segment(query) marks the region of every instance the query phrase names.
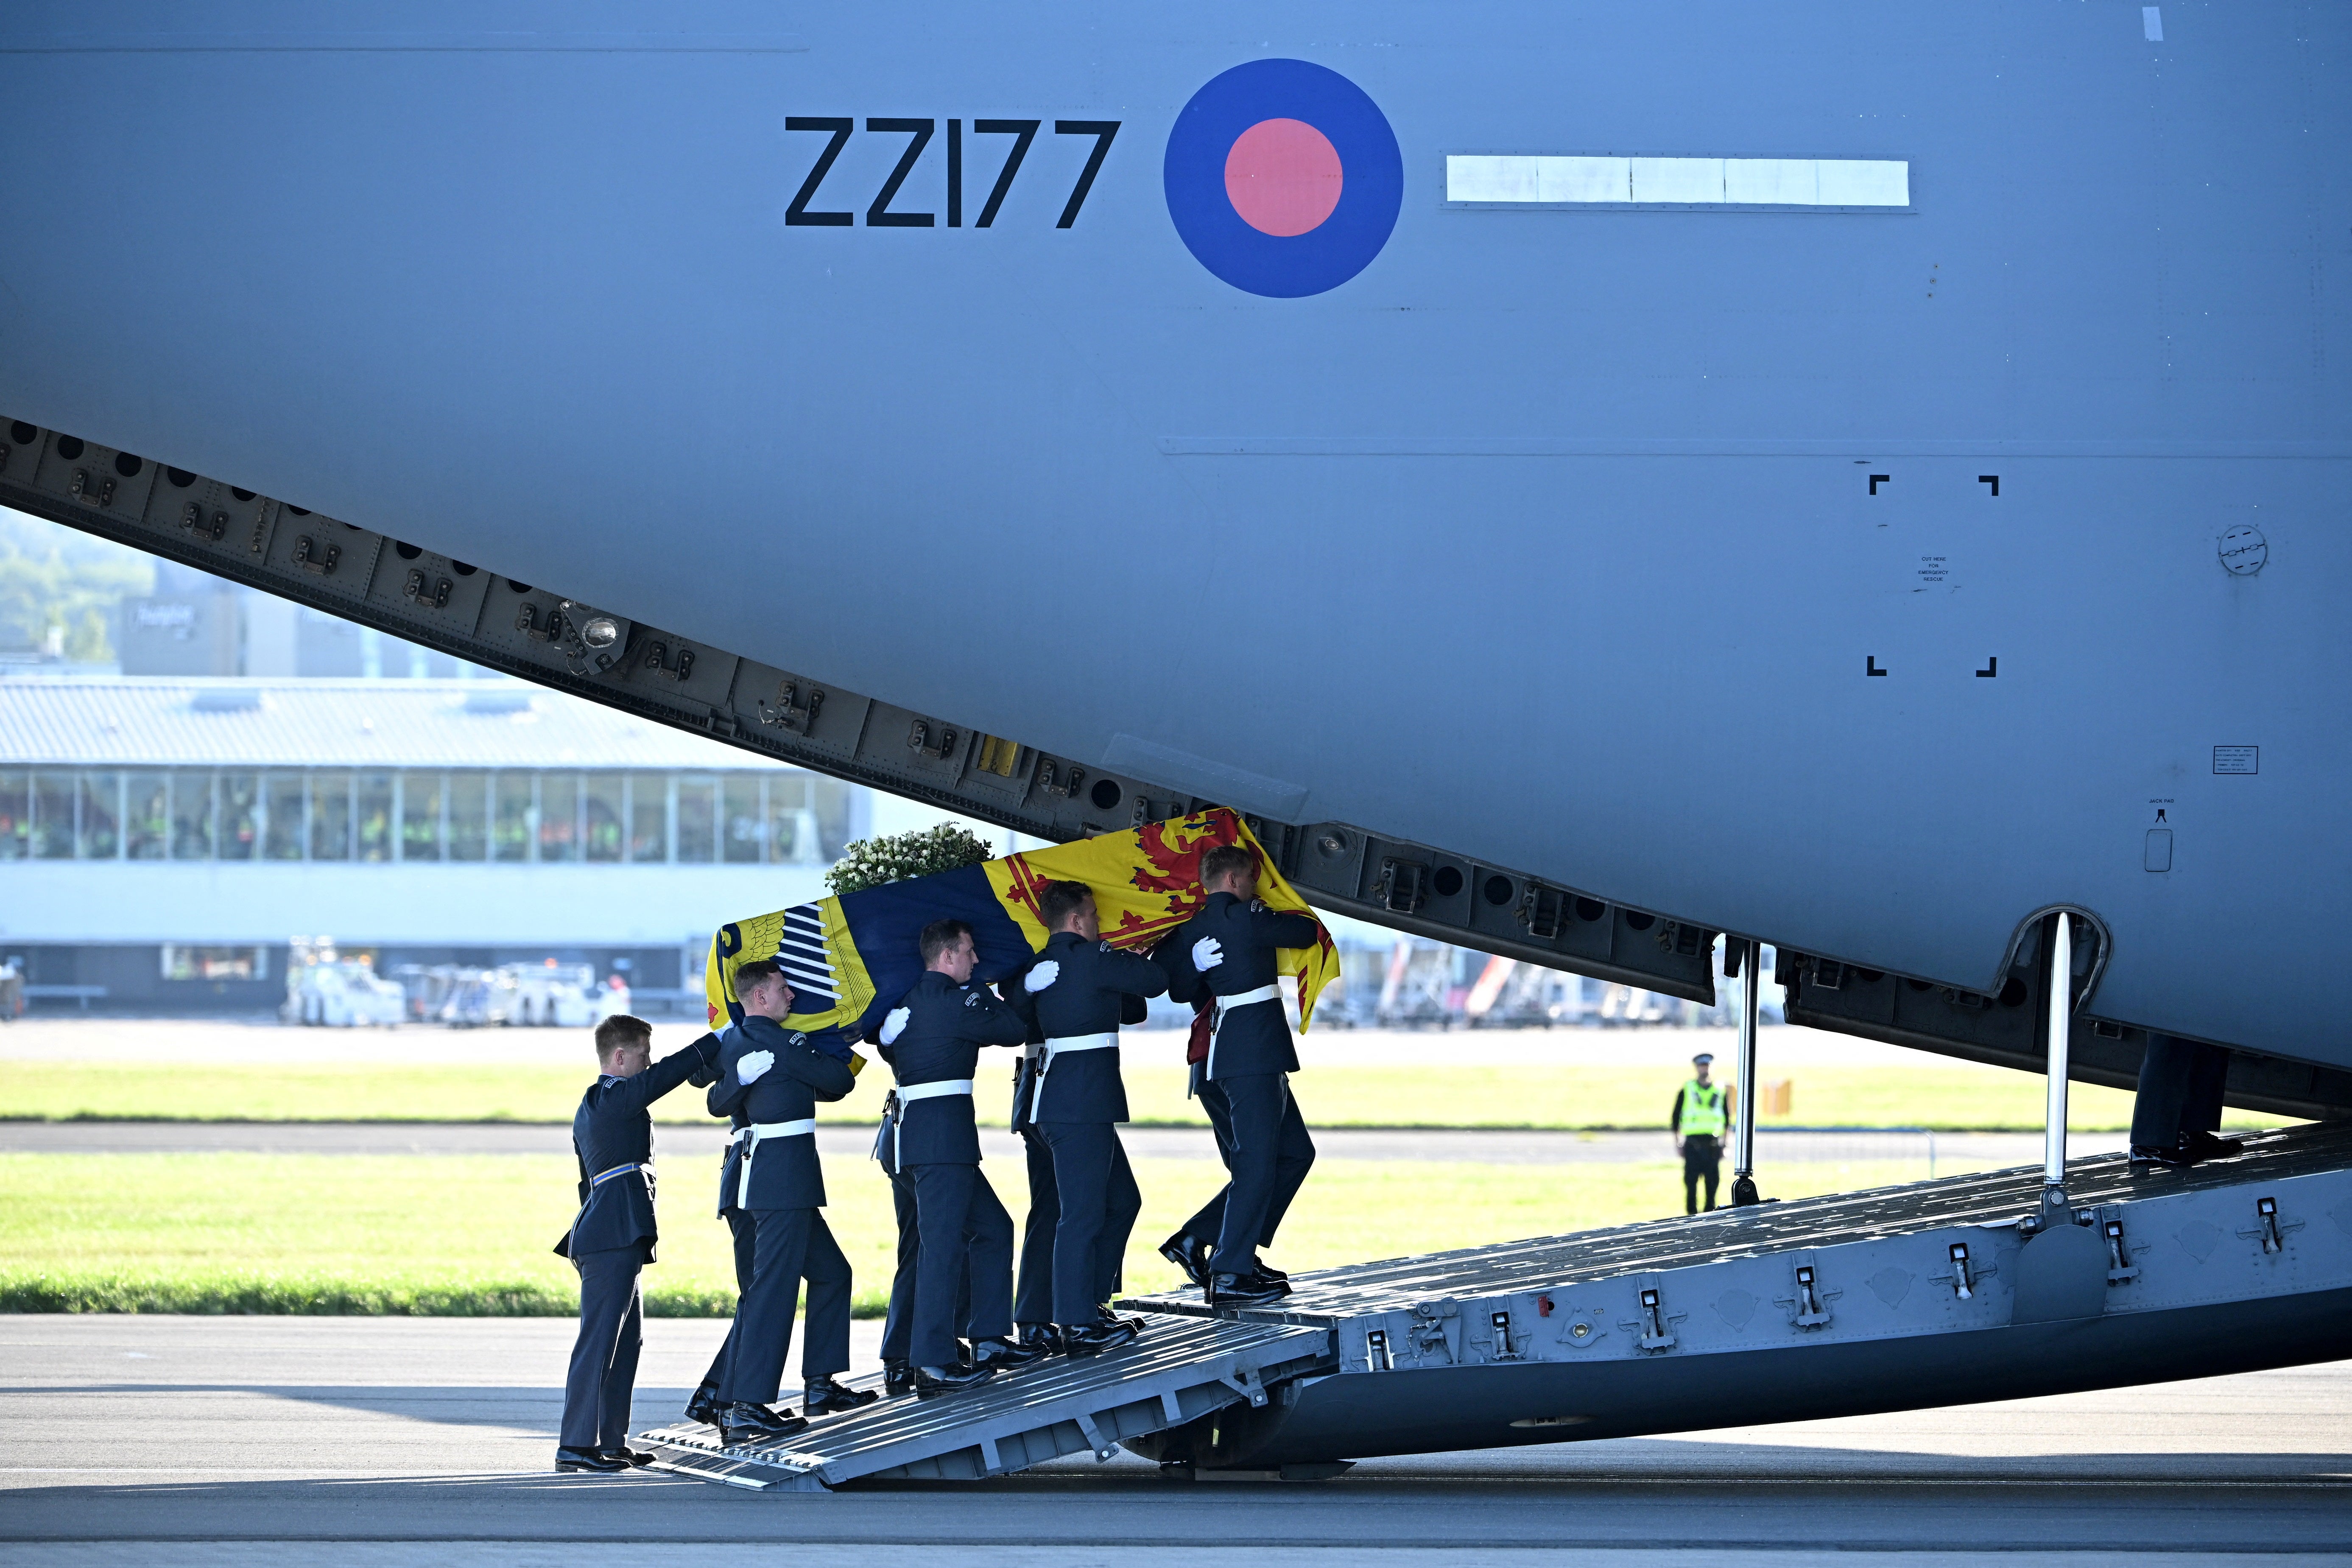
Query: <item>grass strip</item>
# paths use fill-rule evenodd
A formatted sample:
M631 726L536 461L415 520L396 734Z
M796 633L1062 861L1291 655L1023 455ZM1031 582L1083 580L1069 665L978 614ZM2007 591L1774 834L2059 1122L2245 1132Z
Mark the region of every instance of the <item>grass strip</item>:
M574 1211L569 1161L541 1156L364 1156L199 1154L0 1154L0 1311L570 1317L577 1310L576 1276L549 1250ZM1318 1164L1285 1224L1272 1260L1294 1271L1621 1224L1680 1212L1679 1164L1516 1165L1332 1160ZM643 1277L648 1315L723 1317L733 1311L732 1258L726 1227L713 1216L714 1181L701 1170L674 1174L662 1189L662 1257ZM896 1243L887 1182L869 1161L827 1156L828 1222L853 1266L857 1315L878 1316L884 1308ZM1179 1279L1152 1248L1223 1180L1210 1160L1137 1161L1146 1203L1125 1263L1129 1291L1167 1289ZM1790 1198L1919 1179L1920 1162L1795 1164L1763 1175L1767 1194ZM983 1165L1018 1224L1027 1195L1018 1165Z
M578 1071L543 1068L394 1068L379 1063L288 1068L242 1063L201 1067L140 1063L20 1061L0 1081L0 1119L568 1122L589 1079ZM1662 1128L1680 1080L1654 1068L1449 1066L1325 1067L1299 1075L1295 1086L1311 1125L1339 1127L1604 1130ZM2044 1085L2037 1075L1964 1064L1914 1067L1815 1068L1795 1072L1790 1113L1762 1118L1759 1126L1924 1126L1948 1131L2040 1131ZM1206 1119L1185 1095L1182 1068L1130 1059L1124 1066L1136 1125L1202 1125ZM2070 1099L2070 1123L2081 1131L2127 1128L2132 1097L2121 1090L2076 1084ZM886 1083L877 1068L846 1100L820 1109L821 1121L871 1124ZM1010 1069L992 1065L976 1081L979 1115L1002 1126L1010 1110ZM656 1115L667 1122L706 1122L700 1092L687 1089L656 1102ZM2284 1119L2233 1112L2231 1126L2276 1126Z

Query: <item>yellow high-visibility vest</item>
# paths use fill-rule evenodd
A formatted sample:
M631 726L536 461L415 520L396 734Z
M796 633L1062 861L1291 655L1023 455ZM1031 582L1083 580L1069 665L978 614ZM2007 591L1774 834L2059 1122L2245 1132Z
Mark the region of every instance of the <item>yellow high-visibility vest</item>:
M1677 1131L1683 1136L1706 1135L1719 1137L1725 1132L1727 1122L1723 1088L1720 1084L1701 1085L1695 1079L1686 1082L1682 1090L1682 1105Z

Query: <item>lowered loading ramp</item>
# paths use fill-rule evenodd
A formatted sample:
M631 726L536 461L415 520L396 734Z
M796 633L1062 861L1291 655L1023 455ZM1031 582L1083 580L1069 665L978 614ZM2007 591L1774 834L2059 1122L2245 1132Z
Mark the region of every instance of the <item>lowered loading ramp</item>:
M1302 1274L1280 1306L1210 1315L1192 1291L1125 1302L1151 1315L1140 1342L1093 1361L1052 1361L961 1396L889 1399L769 1447L720 1448L710 1427L678 1426L643 1436L671 1468L738 1484L813 1489L855 1479L977 1479L1118 1444L1164 1463L1318 1474L1350 1458L1661 1433L2003 1399L2294 1364L2352 1355L2352 1125L2332 1122L2260 1134L2237 1157L2186 1171L2130 1171L2121 1155L2082 1161L2068 1171L2076 1223L2036 1234L2021 1223L2040 1203L2042 1170L2026 1168Z
M1089 1451L1107 1460L1121 1442L1193 1423L1232 1405L1265 1405L1272 1388L1333 1366L1328 1329L1202 1317L1155 1316L1139 1342L1108 1355L1075 1360L1057 1357L966 1393L924 1401L905 1394L813 1424L809 1430L773 1444L724 1447L713 1428L690 1423L646 1432L638 1439L656 1452L660 1468L751 1488L814 1490L853 1479L977 1479ZM857 1387L878 1387L878 1373L845 1381Z

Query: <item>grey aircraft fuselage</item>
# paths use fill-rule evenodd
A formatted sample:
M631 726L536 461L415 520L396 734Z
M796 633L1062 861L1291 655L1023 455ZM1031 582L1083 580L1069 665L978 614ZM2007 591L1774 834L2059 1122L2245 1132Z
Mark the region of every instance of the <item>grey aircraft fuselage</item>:
M2352 689L2352 349L2342 280L2352 265L2352 10L2279 5L1522 5L1085 7L432 5L324 22L307 6L18 4L0 44L0 414L236 483L632 617L1278 823L1345 822L1740 933L1957 988L1995 989L2021 921L2063 904L2103 926L2097 1015L2300 1061L2350 1068L2335 933L2352 924L2347 695Z

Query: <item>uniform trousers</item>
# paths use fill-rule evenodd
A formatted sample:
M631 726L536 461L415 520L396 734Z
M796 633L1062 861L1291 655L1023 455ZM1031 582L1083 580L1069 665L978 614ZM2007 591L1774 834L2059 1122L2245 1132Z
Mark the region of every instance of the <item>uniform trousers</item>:
M909 1361L917 1284L920 1277L920 1247L914 1177L910 1171L890 1176L897 1234L896 1267L878 1358L886 1363L905 1363ZM969 1337L970 1279L968 1265L959 1264L958 1299L952 1320L954 1332ZM1050 1310L1050 1246L1046 1264L1046 1310ZM1043 1316L1035 1321L1050 1321Z
M1705 1190L1705 1208L1710 1212L1716 1207L1722 1153L1720 1139L1711 1134L1690 1134L1684 1137L1684 1178L1687 1214L1699 1212L1698 1187L1703 1181Z
M1037 1130L1051 1151L1053 1181L1058 1198L1059 1217L1052 1239L1053 1321L1069 1326L1099 1321L1101 1305L1118 1290L1126 1247L1142 1201L1116 1127L1107 1122L1041 1122Z
M961 1358L957 1340L959 1293L966 1268L969 1271L969 1312L961 1326L975 1339L1010 1336L1014 1230L1010 1217L976 1163L921 1163L907 1167L914 1181L920 1248L908 1359L916 1367L952 1368Z
M753 1279L741 1300L719 1397L725 1403L770 1404L778 1397L803 1278L809 1282L807 1334L801 1361L804 1378L815 1378L844 1371L848 1367L851 1270L818 1209L806 1207L751 1211L755 1233Z
M1013 1310L1014 1321L1022 1325L1045 1325L1054 1322L1054 1272L1055 1237L1060 1214L1052 1150L1039 1130L1034 1124L1021 1129L1028 1182L1029 1203L1024 1224Z
M642 1308L638 1277L646 1258L641 1245L624 1248L589 1251L572 1258L582 1279L581 1324L569 1365L559 1442L564 1447L592 1450L625 1447L630 1420L631 1398L642 1345Z
M730 1207L724 1215L732 1236L735 1277L739 1290L736 1316L700 1386L714 1393L724 1385L726 1366L740 1332L744 1303L751 1290L755 1270L755 1248L756 1226L749 1212Z
M2219 1131L2230 1054L2227 1048L2156 1033L2148 1034L2137 1084L2130 1142L2135 1146L2173 1149L2183 1132Z
M1212 1089L1222 1091L1230 1126L1229 1181L1211 1272L1217 1274L1245 1274L1257 1267L1257 1247L1271 1244L1276 1227L1312 1165L1317 1152L1282 1072L1222 1078L1203 1083L1204 1110Z

